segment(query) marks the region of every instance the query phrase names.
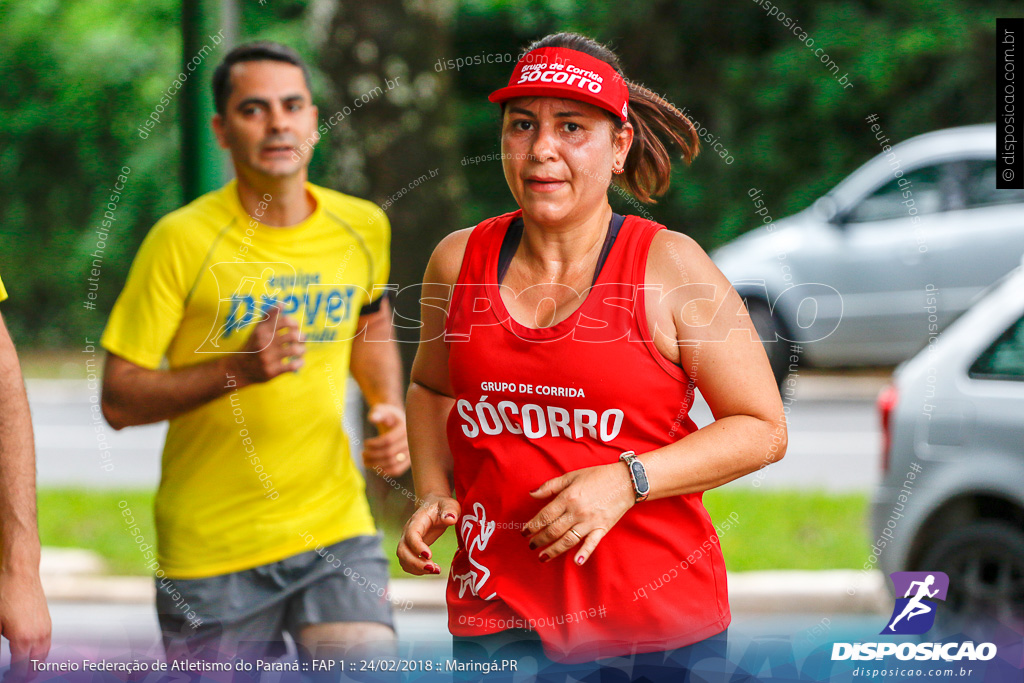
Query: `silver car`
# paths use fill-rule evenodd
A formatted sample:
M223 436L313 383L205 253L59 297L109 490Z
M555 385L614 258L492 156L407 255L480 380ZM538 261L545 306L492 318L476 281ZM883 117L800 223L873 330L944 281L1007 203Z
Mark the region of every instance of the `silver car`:
M996 126L989 124L946 129L914 137L871 159L804 211L782 220L770 222L772 199L750 188L751 214L765 224L712 252L712 258L745 299L780 382L785 377L790 349L781 339L800 343L801 363L818 367L892 365L912 356L926 340L927 317L932 314L924 301L934 295L939 329L958 316L977 293L1019 264L1024 250L1024 191L996 190Z
M882 571L943 571L950 578L945 613L975 619L981 614L995 615L1002 623L1024 630L1024 264L1001 280L943 333L935 337L930 316L925 322L926 348L896 369L893 382L879 397L885 445L882 460L882 479L872 500L873 552Z

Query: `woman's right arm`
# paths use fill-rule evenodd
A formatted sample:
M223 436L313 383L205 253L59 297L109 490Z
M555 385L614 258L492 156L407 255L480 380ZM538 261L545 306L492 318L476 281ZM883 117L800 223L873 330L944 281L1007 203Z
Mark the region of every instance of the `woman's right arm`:
M457 523L461 513L459 504L452 496L453 458L447 441L446 422L454 401L448 370L448 349L444 339L445 322L471 227L447 235L435 249L427 265L421 292L421 330L419 346L413 363L406 405L408 440L418 508L407 523L396 553L404 570L412 574L441 574L438 565L430 561L431 553L429 547L448 527Z

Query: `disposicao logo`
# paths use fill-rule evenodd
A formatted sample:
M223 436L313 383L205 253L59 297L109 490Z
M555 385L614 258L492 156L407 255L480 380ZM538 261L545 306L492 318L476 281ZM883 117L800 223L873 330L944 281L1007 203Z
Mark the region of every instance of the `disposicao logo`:
M948 591L949 579L944 572L895 572L889 575L893 582L896 597L894 609L887 625L880 633L905 635L922 634L928 631L934 624L936 609L935 600L945 600Z
M938 601L945 601L950 580L944 572L895 572L890 574L894 586L896 598L892 613L880 635L918 635L927 632L934 624ZM955 642L902 642L834 643L831 660L876 660L894 654L899 660L990 660L996 655L997 649L993 643L983 643L976 645L970 641L961 643Z

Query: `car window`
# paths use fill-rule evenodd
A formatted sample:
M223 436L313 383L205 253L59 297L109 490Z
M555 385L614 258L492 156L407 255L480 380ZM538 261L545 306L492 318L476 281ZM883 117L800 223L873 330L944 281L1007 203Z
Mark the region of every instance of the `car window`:
M996 179L997 169L995 160L969 160L964 163L964 176L963 181L965 192L966 208L971 208L1014 203L1024 203L1024 190L996 189Z
M945 210L944 192L946 184L946 168L949 164L935 164L904 173L900 178L893 178L873 193L860 201L844 218L844 222L853 223L887 220L934 213Z
M998 379L1024 381L1024 316L1013 324L987 349L975 360L970 369L969 376L973 378L988 379Z

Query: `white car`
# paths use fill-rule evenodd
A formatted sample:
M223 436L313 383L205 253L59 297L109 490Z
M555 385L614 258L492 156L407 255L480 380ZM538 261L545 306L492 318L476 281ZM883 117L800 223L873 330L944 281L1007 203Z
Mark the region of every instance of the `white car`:
M763 225L712 252L712 258L746 301L780 383L786 375L790 353L786 340L799 343L801 363L817 367L893 365L913 355L928 339L928 315L936 314L940 330L961 313L976 294L1019 264L1024 250L1024 191L996 190L996 131L994 123L941 130L914 137L871 159L802 213ZM751 214L770 215L771 199L751 192Z
M1024 629L1024 264L1000 281L942 334L932 338L922 351L898 368L891 384L879 397L884 439L881 480L872 500L872 542L880 551L879 566L886 574L896 571L943 571L949 576L949 589L942 612L974 621L986 615L1019 630Z

